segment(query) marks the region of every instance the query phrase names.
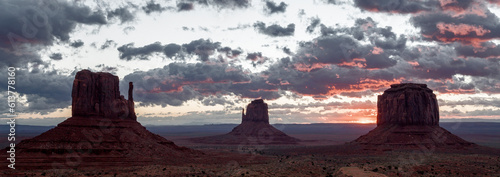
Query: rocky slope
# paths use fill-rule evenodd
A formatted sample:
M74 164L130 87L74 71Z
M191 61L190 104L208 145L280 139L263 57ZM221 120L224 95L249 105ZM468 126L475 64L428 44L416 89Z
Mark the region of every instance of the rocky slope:
M245 115L242 111L242 123L234 128L232 131L226 134L206 137L194 138L189 140L196 143L211 144L236 144L240 145L251 144L295 144L301 140L297 139L289 136L279 130L275 128L269 124L268 105L261 99L257 99L248 104Z

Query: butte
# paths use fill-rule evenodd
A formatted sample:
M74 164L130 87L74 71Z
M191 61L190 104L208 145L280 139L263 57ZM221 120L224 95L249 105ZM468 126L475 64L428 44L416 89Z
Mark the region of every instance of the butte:
M166 139L150 132L137 121L134 109L133 92L133 83L129 82L128 101L119 92L119 78L111 74L102 72L94 73L88 70L82 70L76 74L72 90L72 116L55 127L33 138L22 141L15 146L16 154L16 169L51 168L103 167L128 166L155 164L159 163L168 164L178 163L195 156L202 154L201 152L178 146Z
M427 84L404 83L391 85L390 89L385 90L383 94L378 96L377 109L378 109L377 120L377 127L366 134L351 142L351 144L360 144L366 150L382 150L405 149L449 149L458 150L477 146L475 143L468 142L439 126L439 114L436 96L431 89L427 88Z
M188 139L191 141L196 143L209 144L231 144L235 145L256 144L263 144L267 145L276 144L297 144L300 140L289 136L269 124L268 105L262 99L258 99L253 101L248 105L246 110L246 114L244 114L244 109L242 112L242 120L241 124L237 126L230 132L226 134L213 136L194 138Z

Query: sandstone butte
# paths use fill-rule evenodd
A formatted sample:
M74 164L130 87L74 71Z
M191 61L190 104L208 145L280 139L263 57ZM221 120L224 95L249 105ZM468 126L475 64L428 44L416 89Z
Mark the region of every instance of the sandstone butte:
M153 164L174 164L202 154L198 151L176 145L172 142L158 135L151 133L136 120L133 97L133 84L129 82L128 100L121 96L119 90L119 78L109 73L100 72L96 73L83 69L76 74L72 91L72 116L55 127L33 138L24 140L16 145L16 169L51 168L71 168L91 166L105 167L110 166L123 166Z
M297 144L300 140L289 136L269 124L268 105L262 99L258 99L253 101L247 105L246 114L242 110L242 120L241 124L237 126L230 132L226 134L213 136L194 138L189 140L196 143L211 144L231 144L236 145L259 144L263 144L267 145L274 144Z
M461 149L478 146L473 143L468 142L439 126L439 109L436 96L431 89L427 88L426 84L405 83L391 85L390 89L385 90L383 94L378 96L377 107L377 127L366 134L351 142L351 144L360 144L366 149L378 150L407 149L420 149L424 148L429 149L442 148Z

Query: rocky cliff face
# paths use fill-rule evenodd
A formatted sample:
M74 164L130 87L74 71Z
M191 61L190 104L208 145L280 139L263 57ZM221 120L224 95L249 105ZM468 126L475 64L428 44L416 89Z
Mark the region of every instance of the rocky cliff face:
M252 101L249 105L248 103L246 115L244 113L242 116L242 123L249 122L263 122L269 124L269 120L268 107L267 103L263 103L265 102L261 99L260 99Z
M126 100L119 92L119 78L109 73L101 73L103 72L94 73L88 70L82 70L77 73L73 84L72 97L72 117L100 117L114 119L118 118L125 119L136 120L132 91L133 89L133 84L129 82L129 100Z
M427 84L404 83L406 84L397 84L391 85L391 88L385 91L383 95L378 96L378 100L377 107L378 111L377 120L377 125L429 125L438 125L439 121L439 111L436 96L431 89L427 88Z
M353 141L354 144L361 144L365 150L380 150L405 149L420 149L424 147L429 149L433 148L452 149L461 149L475 146L475 144L466 141L439 126L439 117L438 106L436 96L431 89L427 88L427 85L423 84L406 83L391 85L390 89L386 90L383 95L379 95L377 106L378 110L377 121L377 127L366 134Z

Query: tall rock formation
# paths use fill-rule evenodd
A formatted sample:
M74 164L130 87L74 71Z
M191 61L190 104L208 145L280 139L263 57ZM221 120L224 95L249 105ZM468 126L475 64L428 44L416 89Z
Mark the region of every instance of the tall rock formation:
M166 139L150 132L137 121L134 109L133 94L133 84L129 82L128 100L119 94L118 77L108 73L94 73L84 69L76 74L72 92L72 116L55 127L33 138L22 141L16 145L16 169L51 168L71 168L91 166L97 167L157 164L174 164L185 161L189 161L190 157L199 156L201 152L178 146Z
M431 89L427 88L427 85L421 84L408 83L406 84L397 84L391 85L391 88L385 91L383 95L379 95L377 105L378 112L377 119L377 125L387 125L391 124L400 125L438 125L439 119L439 111L436 96Z
M134 104L132 96L133 84L129 82L129 100L127 100L119 93L119 82L118 77L108 73L98 72L100 73L94 73L88 70L82 70L76 74L73 84L72 95L72 117L103 117L111 119L115 119L119 118L124 119L136 120L136 117L134 109Z
M196 143L213 144L239 144L237 145L246 144L297 144L300 140L289 136L277 129L270 125L269 122L268 106L262 99L258 99L253 101L247 105L246 114L242 111L242 123L234 128L232 131L226 134L206 137L194 138L190 139L191 141Z
M251 122L261 122L269 124L269 120L268 107L267 103L263 103L265 102L261 99L260 99L252 101L247 107L247 111L245 116L245 114L242 115L242 123Z
M373 130L350 143L363 145L365 149L384 149L388 150L395 149L420 148L424 147L429 148L450 148L459 149L476 145L462 139L439 126L439 114L436 96L425 84L405 83L392 85L390 89L386 90L383 94L378 97L377 109L377 127Z

